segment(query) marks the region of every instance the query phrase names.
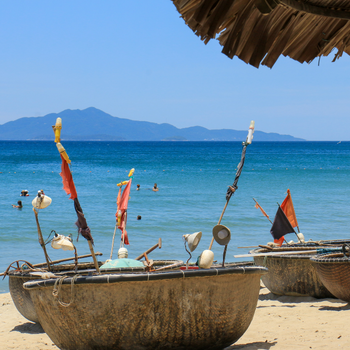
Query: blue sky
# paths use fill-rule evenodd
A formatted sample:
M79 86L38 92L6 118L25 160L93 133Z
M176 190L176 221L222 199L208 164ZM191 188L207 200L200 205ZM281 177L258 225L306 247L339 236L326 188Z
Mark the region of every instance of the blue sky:
M58 113L66 109L83 109L93 106L116 117L160 123L169 123L180 128L199 125L211 129L227 129L246 130L251 120L256 120L256 130L288 134L310 140L350 140L350 79L350 59L347 54L332 64L334 53L322 58L318 66L318 58L310 64L301 64L285 57L280 58L272 69L263 66L258 69L248 65L236 58L232 60L222 54L220 45L214 39L206 45L184 24L171 0L106 0L102 1L82 0L34 0L30 1L0 0L0 124L23 117L43 116L49 113Z

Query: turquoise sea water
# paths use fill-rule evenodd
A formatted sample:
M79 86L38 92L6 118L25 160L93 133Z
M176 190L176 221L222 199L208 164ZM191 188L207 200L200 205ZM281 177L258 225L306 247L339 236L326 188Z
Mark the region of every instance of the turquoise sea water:
M126 179L130 169L135 168L128 211L129 257L134 258L158 242L158 238L162 238L163 246L150 254L152 259L180 259L185 261L188 257L182 239L182 235L199 231L203 232L202 240L193 255L192 261L209 246L212 235L212 229L217 223L226 201L225 197L227 186L232 184L241 155L242 147L241 142L62 142L72 161L73 176L81 205L95 241L95 250L103 253L103 259L109 258L115 222L117 183ZM272 240L269 221L254 206L253 196L273 219L277 209L277 202L281 203L290 188L300 229L307 239L340 239L349 238L350 192L350 142L253 142L247 149L245 164L238 185L238 189L231 199L221 223L231 228L232 238L228 248L226 261L245 260L232 258L234 254L243 254L250 250L237 247L264 244ZM52 198L52 204L39 212L39 219L44 239L54 230L60 234L77 236L76 219L73 203L62 189L62 181L59 175L61 162L54 142L0 142L0 272L4 271L12 261L25 260L33 264L45 261L39 242L35 220L31 202L39 189ZM71 252L53 249L48 244L47 249L51 260L73 256ZM89 246L81 236L75 244L79 255L89 254ZM213 249L216 260L221 261L223 248L214 242ZM0 292L8 292L7 279L0 281ZM11 207L19 200L23 201L23 209L19 210ZM20 192L25 189L29 190L30 197L20 197ZM117 237L114 253L116 259L120 241ZM154 183L158 183L159 193L151 190ZM294 233L285 238L295 241ZM136 184L141 184L141 191L136 191ZM142 216L142 220L135 220L138 215Z

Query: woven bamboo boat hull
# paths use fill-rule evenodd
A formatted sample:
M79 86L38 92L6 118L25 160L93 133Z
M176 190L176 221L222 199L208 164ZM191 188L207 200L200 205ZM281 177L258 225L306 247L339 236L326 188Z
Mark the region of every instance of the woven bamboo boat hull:
M19 313L24 317L32 322L39 323L38 317L35 310L32 300L28 291L23 288L23 284L29 281L38 280L38 276L31 275L32 270L12 270L8 272L9 282L9 290L13 301ZM76 273L73 270L75 266L74 263L58 264L51 266L52 273L66 274L71 275ZM91 262L78 263L78 274L86 274L95 271L94 262ZM170 264L174 264L173 268L177 268L184 263L179 260L155 260L154 265L159 267L166 266ZM130 269L119 268L114 271L120 273ZM136 268L130 270L144 270L141 268ZM44 272L48 270L42 268L40 271ZM104 262L99 262L100 267Z
M23 284L26 282L39 279L37 278L39 277L30 275L31 270L21 270L20 271L12 270L8 272L9 282L9 288L10 294L15 305L18 311L22 316L31 321L37 323L39 322L38 317L35 310L34 305L31 299L29 292L23 288ZM74 264L62 264L53 266L53 272L62 271L68 271L74 268ZM93 263L79 263L79 267L80 271L95 267Z
M9 288L12 299L17 309L21 315L30 321L37 323L39 322L32 300L28 291L23 288L23 284L31 280L35 280L36 278L18 274L19 275L15 275L9 274Z
M333 297L332 293L327 289L321 281L315 269L310 260L311 255L281 255L261 257L254 257L254 261L257 266L264 266L268 268L268 273L261 278L264 284L273 294L291 296L309 296L317 298L328 298Z
M319 277L322 282L331 293L337 298L345 301L350 303L350 259L346 257L341 253L339 254L332 254L322 255L316 256L310 259L317 272Z
M268 271L264 268L251 266L243 267L215 268L203 270L191 270L134 274L83 276L75 279L65 278L56 298L52 294L55 280L29 282L24 285L29 291L42 327L56 345L61 349L69 350L148 349L222 349L238 340L245 332L252 320L258 300L261 275ZM72 302L68 307L62 306L57 299L67 303Z

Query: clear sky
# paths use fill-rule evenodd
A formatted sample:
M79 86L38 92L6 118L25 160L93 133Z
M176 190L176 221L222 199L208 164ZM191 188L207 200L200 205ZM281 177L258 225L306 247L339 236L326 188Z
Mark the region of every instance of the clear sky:
M332 64L334 53L322 58L319 65L318 58L310 64L302 64L282 56L272 69L263 66L258 69L248 65L236 58L232 60L222 54L220 45L214 39L206 45L184 24L171 0L58 0L0 0L0 124L23 117L43 116L49 113L58 113L66 109L84 109L93 106L116 117L160 123L169 123L180 128L199 125L210 129L227 129L246 130L251 120L256 120L256 130L288 134L310 140L350 140L350 58L347 54Z

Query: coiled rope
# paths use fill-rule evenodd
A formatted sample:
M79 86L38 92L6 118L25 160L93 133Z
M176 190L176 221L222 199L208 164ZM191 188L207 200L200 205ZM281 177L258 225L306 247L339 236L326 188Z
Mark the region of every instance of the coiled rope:
M57 279L56 279L52 293L52 296L53 294L54 298L57 298L57 302L62 306L65 307L69 307L74 301L74 283L79 276L80 278L80 275L76 274L71 280L71 295L69 303L66 303L61 300L60 299L60 295L62 284L65 278L68 278L68 276L63 276Z

